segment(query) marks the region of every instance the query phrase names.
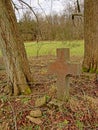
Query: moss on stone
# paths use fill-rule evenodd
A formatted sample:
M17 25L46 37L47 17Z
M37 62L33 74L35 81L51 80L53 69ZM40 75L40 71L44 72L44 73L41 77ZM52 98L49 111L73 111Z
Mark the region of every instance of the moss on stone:
M83 72L88 72L88 68L84 67L82 69Z
M92 68L92 70L91 68L89 72L91 73L95 73L96 72L95 69Z
M98 74L98 68L96 71L96 74Z
M22 92L23 95L27 95L31 94L31 88L30 90L29 86L25 86L25 90L23 91Z
M87 69L89 68L83 67L82 70L84 72L95 73L95 71L98 75L98 68L96 71L95 68Z

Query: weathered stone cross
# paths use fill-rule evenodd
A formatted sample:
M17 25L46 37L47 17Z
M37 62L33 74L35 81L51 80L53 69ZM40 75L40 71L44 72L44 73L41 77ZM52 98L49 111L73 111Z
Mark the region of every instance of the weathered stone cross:
M49 66L49 72L56 75L57 77L57 95L58 99L65 100L69 97L69 75L79 75L80 73L80 64L78 64L70 63L70 55L69 48L59 48L61 49L57 49L57 57L56 61Z

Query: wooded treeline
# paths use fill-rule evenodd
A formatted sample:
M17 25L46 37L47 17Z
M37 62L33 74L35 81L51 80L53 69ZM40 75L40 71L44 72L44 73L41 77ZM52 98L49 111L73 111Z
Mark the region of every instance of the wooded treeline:
M72 14L77 12L77 8L74 6L68 6L67 9L64 10L63 13L59 14L53 12L52 17L49 13L47 16L45 16L42 14L37 13L36 15L38 19L38 21L32 16L32 12L31 12L28 10L26 11L20 19L18 23L21 34L21 38L22 37L24 41L28 41L43 40L61 40L79 40L83 39L83 18L78 16L76 16L73 24L72 18ZM83 5L81 5L82 11L83 9Z

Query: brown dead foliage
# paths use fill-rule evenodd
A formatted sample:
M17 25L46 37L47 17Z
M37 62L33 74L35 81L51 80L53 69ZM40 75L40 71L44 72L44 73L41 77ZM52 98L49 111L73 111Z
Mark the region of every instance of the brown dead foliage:
M97 130L98 128L98 84L94 83L95 78L95 74L88 74L84 73L79 77L71 77L70 88L70 97L68 101L66 102L62 102L60 106L59 103L55 103L49 104L49 102L55 99L56 101L56 88L55 90L56 82L56 77L53 75L49 75L47 72L47 68L50 62L51 62L56 58L50 57L41 57L37 58L30 58L30 65L32 73L32 78L33 76L35 80L34 84L31 85L32 93L30 96L22 96L12 97L8 96L5 90L5 87L7 83L6 80L6 75L5 70L0 70L0 130L52 130ZM32 110L36 109L35 105L35 101L39 98L44 96L48 97L47 98L47 101L45 105L40 107L41 113L42 111L42 115L39 119L41 123L36 124L36 121L35 123L31 121L27 118Z

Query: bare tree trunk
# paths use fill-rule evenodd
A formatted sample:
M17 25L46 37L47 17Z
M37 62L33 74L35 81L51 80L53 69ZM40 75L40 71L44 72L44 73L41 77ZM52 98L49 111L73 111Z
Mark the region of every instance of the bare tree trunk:
M85 71L90 72L94 72L98 71L98 0L85 0L84 3L84 37L85 45L84 56L83 67Z
M2 50L3 58L4 56L5 65L8 77L8 85L9 85L11 90L14 95L23 94L27 94L31 93L31 91L28 84L30 82L32 82L31 74L30 72L29 65L28 63L26 54L23 42L21 39L18 28L17 23L17 22L13 8L11 2L11 0L0 0L0 45Z

